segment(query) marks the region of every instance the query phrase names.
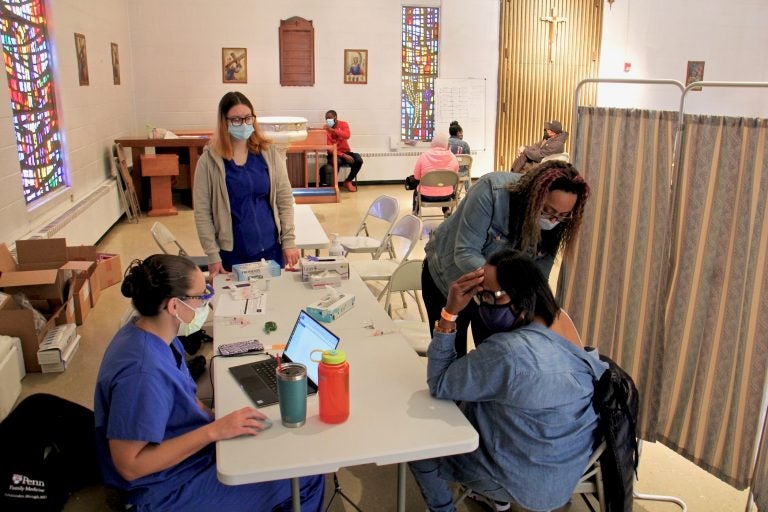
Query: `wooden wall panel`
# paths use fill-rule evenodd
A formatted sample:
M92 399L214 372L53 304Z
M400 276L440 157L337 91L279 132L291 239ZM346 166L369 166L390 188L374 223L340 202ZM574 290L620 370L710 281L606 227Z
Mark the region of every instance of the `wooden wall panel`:
M553 119L561 120L564 130L570 131L574 92L579 80L598 75L603 5L601 0L502 0L500 22L500 48L496 138L495 169L508 170L517 154L517 147L530 144L543 138L543 122ZM541 19L553 15L558 18L567 18L564 22L557 23L556 36L549 55L550 23ZM582 104L594 104L596 97L596 87L591 85L584 88Z

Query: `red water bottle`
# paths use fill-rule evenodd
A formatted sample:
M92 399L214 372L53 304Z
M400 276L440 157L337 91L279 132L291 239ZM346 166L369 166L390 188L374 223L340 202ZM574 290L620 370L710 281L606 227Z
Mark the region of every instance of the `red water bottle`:
M349 366L344 352L340 350L324 350L318 368L319 414L321 421L328 423L342 423L348 418L350 405L349 398Z

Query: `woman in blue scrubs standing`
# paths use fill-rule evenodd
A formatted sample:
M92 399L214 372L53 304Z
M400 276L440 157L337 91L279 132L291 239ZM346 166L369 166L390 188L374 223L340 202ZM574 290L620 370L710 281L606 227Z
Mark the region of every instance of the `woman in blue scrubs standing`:
M290 482L286 480L231 486L221 484L217 479L214 442L242 436L255 436L269 425L265 415L251 407L245 407L216 420L209 409L196 397L196 389L183 358L184 350L176 334L190 334L200 328L206 319L213 291L196 265L185 257L172 255L154 255L142 261L135 260L128 269L121 287L123 295L131 298L138 315L119 330L108 347L101 364L94 397L97 452L105 483L127 492L129 501L138 512L161 510L208 511L288 511L292 509ZM324 489L322 475L300 478L302 510L321 511Z
M195 220L200 242L208 258L210 280L219 273L230 271L233 264L273 259L282 266L293 267L299 262L299 253L295 243L293 196L284 158L259 130L252 103L241 92L228 92L219 102L217 127L211 144L206 147L197 164L194 188Z

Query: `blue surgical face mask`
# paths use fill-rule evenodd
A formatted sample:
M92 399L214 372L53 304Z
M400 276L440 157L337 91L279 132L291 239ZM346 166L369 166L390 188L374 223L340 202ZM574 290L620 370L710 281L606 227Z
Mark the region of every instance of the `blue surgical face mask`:
M253 125L243 124L239 126L234 126L230 124L228 127L228 131L230 135L236 139L241 140L246 140L254 133L254 129Z
M507 332L512 330L517 319L509 304L497 305L482 304L478 306L478 313L481 319L486 326L492 333L503 332Z
M176 317L180 322L178 333L179 336L187 336L201 330L209 314L209 306L206 304L198 308L192 308L184 302L180 300L187 308L194 310L195 314L194 318L188 323L181 319L177 312Z
M327 127L333 128L333 127L335 124L335 120L331 118L332 119L326 119L326 124L329 126Z
M539 220L539 225L542 230L548 231L554 229L559 223L559 221L551 221L550 219L540 215Z

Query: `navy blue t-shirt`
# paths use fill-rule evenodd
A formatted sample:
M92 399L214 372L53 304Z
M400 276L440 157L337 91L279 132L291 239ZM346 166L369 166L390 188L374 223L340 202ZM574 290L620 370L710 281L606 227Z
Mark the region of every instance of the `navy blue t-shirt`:
M223 265L226 269L230 269L232 264L252 262L263 259L275 259L282 267L282 255L272 209L269 200L270 182L267 164L262 155L249 153L245 165L239 166L232 160L225 160L225 176L231 212L234 244L232 251L220 251Z

